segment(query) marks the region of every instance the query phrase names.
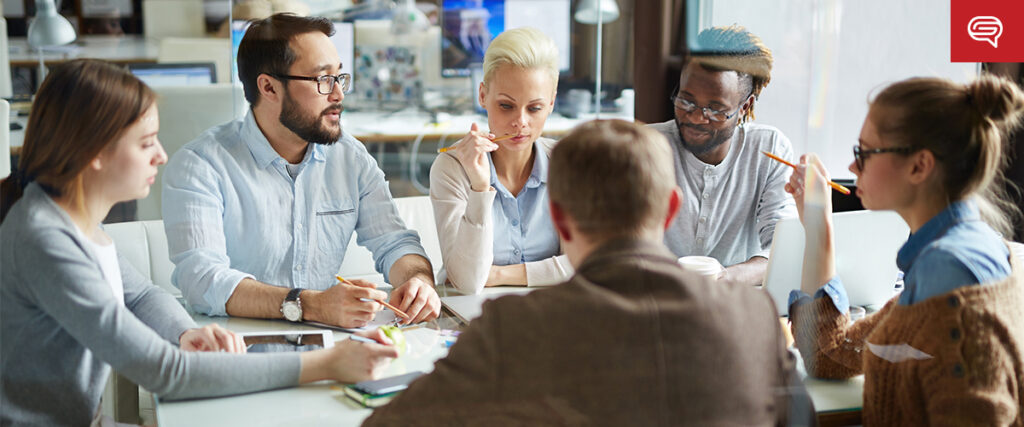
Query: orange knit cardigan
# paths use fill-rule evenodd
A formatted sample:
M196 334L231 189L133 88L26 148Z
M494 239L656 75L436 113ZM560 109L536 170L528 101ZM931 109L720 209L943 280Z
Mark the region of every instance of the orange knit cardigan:
M1023 426L1024 379L1024 271L1015 253L1011 258L1012 275L1000 282L979 286L966 286L912 305L899 305L894 297L880 311L850 325L849 315L839 313L829 298L822 298L790 307L793 333L809 374L821 378L847 378L861 374L865 374L863 417L865 425L946 425Z

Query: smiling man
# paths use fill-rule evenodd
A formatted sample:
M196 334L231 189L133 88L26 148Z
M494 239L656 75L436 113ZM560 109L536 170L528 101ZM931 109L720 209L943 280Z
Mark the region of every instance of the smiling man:
M739 26L707 28L698 35L698 43L705 50L717 54L688 57L680 75L678 89L672 96L676 119L650 126L668 138L675 155L676 181L687 196L676 219L665 236L667 246L678 256L700 255L714 257L727 267L722 280L755 285L763 281L776 221L797 215L793 199L782 189L791 174L787 167L764 156L760 151L767 151L786 159L793 159L793 151L789 140L775 127L752 123L755 101L769 81L773 55L759 38Z
M172 280L195 310L206 314L316 321L346 327L360 327L372 320L387 295L369 283L338 284L336 280L349 240L357 233L358 243L372 251L376 267L394 287L390 302L409 314L413 323L438 316L441 302L433 288L432 268L415 232L406 229L392 200L382 171L360 142L343 131L340 120L345 92L351 83L329 38L334 26L327 19L278 14L251 24L238 49L238 71L251 110L245 117L211 129L176 153L168 164L163 181L163 216L174 270Z

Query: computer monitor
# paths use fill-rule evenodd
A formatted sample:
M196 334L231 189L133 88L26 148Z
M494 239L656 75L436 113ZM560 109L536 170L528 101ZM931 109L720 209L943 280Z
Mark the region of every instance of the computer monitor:
M442 75L446 77L461 77L470 76L472 66L483 62L484 53L491 40L504 30L528 26L539 29L553 39L559 51L559 67L561 72L569 72L571 63L570 40L571 10L570 0L443 0L442 9Z
M330 38L337 50L343 67L341 72L353 73L354 55L355 46L354 37L354 24L347 22L333 22L334 29L334 33ZM239 45L249 25L249 21L243 20L234 20L232 24L231 38L232 44L232 78L234 82L239 82L237 67L237 58Z
M216 82L216 71L215 64L211 62L201 63L134 63L129 65L129 70L137 77L148 85L153 87L158 86L208 85Z

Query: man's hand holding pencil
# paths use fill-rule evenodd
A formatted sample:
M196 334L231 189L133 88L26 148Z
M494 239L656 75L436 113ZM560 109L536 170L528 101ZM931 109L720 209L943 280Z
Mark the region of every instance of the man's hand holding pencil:
M387 294L377 289L373 283L357 279L338 283L334 286L323 291L304 291L301 298L302 307L305 319L348 328L362 327L368 324L383 307L379 301L387 300Z

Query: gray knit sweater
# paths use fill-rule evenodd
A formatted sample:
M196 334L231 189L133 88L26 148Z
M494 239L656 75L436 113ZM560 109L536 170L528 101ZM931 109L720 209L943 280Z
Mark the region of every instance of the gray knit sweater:
M231 354L183 352L176 346L181 332L197 326L175 299L132 268L125 258L119 257L124 293L124 305L119 304L104 277L95 254L80 238L68 215L36 184L30 184L0 227L0 409L0 425L88 425L96 410L111 367L141 386L164 398L186 398L225 395L296 385L301 367L298 354L235 355Z

